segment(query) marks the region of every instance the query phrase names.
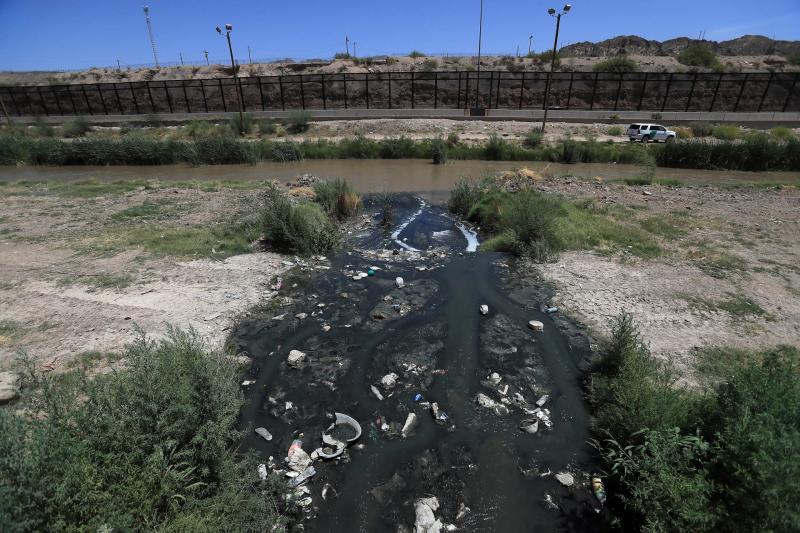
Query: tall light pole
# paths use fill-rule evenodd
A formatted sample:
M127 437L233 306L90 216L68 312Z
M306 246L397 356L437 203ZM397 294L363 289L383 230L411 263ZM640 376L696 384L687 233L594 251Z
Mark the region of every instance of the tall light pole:
M156 68L159 68L159 63L157 53L156 46L153 34L151 20L149 14L149 6L145 5L143 8L144 11L149 38L151 45L155 64Z
M480 77L481 55L482 31L483 5L483 0L480 0L480 7L479 30L478 52L477 69L477 75L475 97L475 109L479 108L479 95Z
M529 41L528 52L528 56L530 56L532 51L532 43L533 35L529 35Z
M571 9L571 5L566 3L561 12L557 12L553 7L548 10L549 15L556 17L557 22L554 42L552 55L551 66L547 79L544 102L544 113L541 131L544 134L547 120L549 95L552 75L554 70L557 50L557 45L560 26L560 20L562 16L568 13Z
M240 120L239 124L240 128L240 133L244 136L243 107L243 103L242 94L233 53L230 35L232 30L232 24L225 24L226 35L229 48L230 56L234 79L236 84L239 107L239 114ZM217 25L216 30L222 36L222 29Z

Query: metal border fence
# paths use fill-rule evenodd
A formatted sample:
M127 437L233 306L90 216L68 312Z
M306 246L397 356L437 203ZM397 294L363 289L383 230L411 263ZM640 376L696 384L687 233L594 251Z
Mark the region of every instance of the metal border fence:
M0 86L0 96L10 114L15 116L136 115L167 113L200 113L237 111L240 93L245 111L355 109L459 109L478 108L501 109L542 109L548 76L547 72L509 71L455 71L413 72L301 74L239 78L239 91L233 78L226 78L33 86ZM558 72L552 74L550 100L552 109L612 111L797 112L800 108L800 73L634 73Z

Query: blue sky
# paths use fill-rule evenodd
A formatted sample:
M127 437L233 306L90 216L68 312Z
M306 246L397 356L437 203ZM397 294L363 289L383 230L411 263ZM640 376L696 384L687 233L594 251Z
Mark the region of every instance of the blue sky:
M181 52L186 61L201 61L205 49L213 60L227 57L225 41L214 32L215 25L234 24L233 40L237 58L246 60L248 44L254 58L301 58L328 57L344 48L345 34L357 43L357 54L407 53L415 48L430 53L474 53L477 45L478 0L354 0L335 2L319 0L288 1L282 0L149 0L159 57L161 62L177 62ZM153 62L145 25L142 1L118 0L0 0L0 70L66 69L114 65L118 58L124 65ZM573 0L573 10L562 22L560 45L586 40L594 41L622 34L634 34L661 40L684 35L695 37L704 30L708 39L723 40L746 34L761 34L780 39L800 40L800 0L654 0L646 3L633 0ZM534 50L551 47L555 22L546 14L547 8L560 6L546 0L484 0L484 29L483 50L487 53L515 53L517 45L524 54L527 50L528 35L534 34Z

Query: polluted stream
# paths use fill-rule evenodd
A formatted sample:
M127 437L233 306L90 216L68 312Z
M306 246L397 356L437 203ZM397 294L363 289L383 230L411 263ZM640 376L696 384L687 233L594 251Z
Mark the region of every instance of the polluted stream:
M292 302L285 306L276 305L274 315L242 320L232 338L237 349L254 360L243 380L246 400L239 425L248 432L241 446L261 457L260 476L274 470L286 483L280 503L296 531L589 531L603 526L600 504L592 492L593 454L588 442L590 417L583 397L582 376L590 354L589 341L579 328L547 306L549 291L535 283L535 273L517 269L509 256L475 252L478 242L475 233L440 207L408 194L393 196L395 225L387 230L379 227L379 206L368 201L362 221L351 229L341 252L330 258L296 259L293 273L276 283L274 301Z

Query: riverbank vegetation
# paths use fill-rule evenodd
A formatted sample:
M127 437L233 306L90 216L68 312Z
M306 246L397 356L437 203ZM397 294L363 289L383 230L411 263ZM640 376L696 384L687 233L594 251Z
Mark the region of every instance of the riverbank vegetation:
M549 144L541 142L540 135L533 133L522 143L513 143L493 134L485 143L444 142L438 138L415 140L403 137L376 140L359 135L335 141L325 139L297 141L270 139L242 139L232 135L229 128L226 134L189 134L183 139L160 139L135 131L119 137L92 137L76 139L62 139L44 136L34 137L13 132L0 134L0 165L136 165L257 163L263 161L294 161L302 159L388 159L411 158L435 160L440 163L450 159L476 159L506 161L544 161L570 163L639 163L644 159L652 160L659 166L682 168L747 170L800 170L800 140L793 136L782 137L752 133L741 139L709 142L691 139L667 144L647 146L606 142L566 140Z
M636 225L626 223L630 215L625 208L601 206L590 200L572 201L527 188L511 193L502 186L502 180L488 178L480 181L460 180L453 189L449 202L450 211L480 227L481 231L489 237L481 246L484 250L506 251L516 255L529 257L537 261L547 261L563 250L584 249L600 249L609 252L620 250L642 258L650 258L660 255L661 249L651 233Z
M241 434L234 429L243 397L238 383L238 370L227 356L208 350L193 333L170 329L165 340L155 341L141 338L125 349L126 369L89 378L80 371L56 375L37 371L27 360L23 392L14 409L0 409L0 523L5 531L79 530L240 531L270 531L283 525L276 506L276 481L259 479L255 461L234 451Z
M621 520L623 531L795 531L800 529L800 462L796 461L800 438L800 419L794 406L800 405L800 351L786 346L760 352L717 349L700 353L698 371L703 378L703 387L689 388L678 386L678 375L670 364L652 357L630 314L624 313L617 318L610 340L592 371L589 392L596 416L594 443L601 455L609 496L609 509Z

